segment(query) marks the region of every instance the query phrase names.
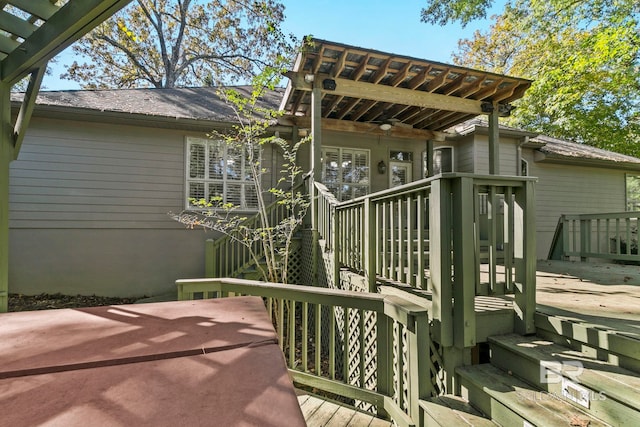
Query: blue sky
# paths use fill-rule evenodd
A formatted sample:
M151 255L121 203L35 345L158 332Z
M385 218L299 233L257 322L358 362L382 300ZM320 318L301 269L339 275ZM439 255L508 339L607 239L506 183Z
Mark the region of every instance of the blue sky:
M281 0L286 7L284 29L288 33L292 33L300 38L305 35L309 35L326 40L408 56L442 62L451 62L451 54L456 50L458 39L471 37L474 30L488 28L490 20L474 22L463 29L459 24L442 27L429 25L420 22L420 12L427 0ZM58 78L64 71L63 65L72 63L76 59L69 48L57 56L57 63L52 65L52 74L45 77L42 90L55 90L78 89L78 83ZM498 0L499 6L495 6L491 13L500 13L504 0Z

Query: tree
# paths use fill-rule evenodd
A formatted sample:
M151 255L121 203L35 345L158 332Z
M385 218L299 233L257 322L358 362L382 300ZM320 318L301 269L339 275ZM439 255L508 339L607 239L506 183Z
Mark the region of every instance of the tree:
M640 95L640 28L639 21L640 10L635 0L551 0L544 2L533 0L516 0L506 5L502 15L493 18L494 23L486 33L477 31L471 39L461 40L453 61L460 65L533 79L533 83L512 114L509 124L525 129L640 157ZM422 16L423 21L442 24L456 20L465 25L473 19L485 16L491 1L449 1L429 0Z
M79 82L86 88L115 88L148 87L163 88L226 84L249 78L273 63L277 55L287 55L293 40L282 33L280 26L284 18L284 7L275 0L137 0L128 7L119 12L73 46L73 51L89 59L88 63L79 64L75 62L66 68L66 72L62 77Z
M236 112L237 122L228 133L213 132L211 136L221 140L231 148L243 150L246 154L257 201L257 222L248 221L246 217L236 213L239 206L225 201L221 194L208 199L191 200L191 204L200 209L184 211L176 215L169 214L176 220L190 227L201 227L223 233L235 242L246 248L265 281L277 283L288 283L289 260L294 233L301 224L309 206L309 199L298 187L302 170L297 164L297 154L299 149L309 138L291 143L285 140L278 135L269 133L269 127L282 112L260 107L260 100L266 90L273 90L283 71L276 68L267 68L264 72L253 79L253 90L250 97L245 98L232 88L222 89L220 94ZM261 155L266 145L272 145L284 158L276 187L265 189L263 176L267 171L263 166ZM283 214L277 218L270 214L268 207L268 199L274 199Z

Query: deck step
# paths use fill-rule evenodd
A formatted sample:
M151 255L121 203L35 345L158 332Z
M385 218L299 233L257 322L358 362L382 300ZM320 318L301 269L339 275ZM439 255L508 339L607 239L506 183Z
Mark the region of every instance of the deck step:
M527 425L556 427L566 427L570 425L596 427L608 425L603 422L551 394L537 390L536 388L490 364L482 364L462 367L455 370L459 376L462 389L462 396L499 425L508 426L520 426Z
M609 363L592 358L563 346L535 337L525 337L515 334L489 337L492 364L561 399L571 403L594 416L608 423L619 426L640 426L640 379L637 374Z
M546 306L543 311L537 311L535 317L535 323L538 333L546 338L585 352L590 352L601 360L607 360L618 365L634 371L640 374L640 331L627 328L624 322L617 322L617 325L593 323L593 319L577 314L554 309Z
M484 416L461 397L450 395L444 395L425 400L420 400L420 406L424 415L424 425L431 426L440 426L444 427L455 426L494 427L497 425Z

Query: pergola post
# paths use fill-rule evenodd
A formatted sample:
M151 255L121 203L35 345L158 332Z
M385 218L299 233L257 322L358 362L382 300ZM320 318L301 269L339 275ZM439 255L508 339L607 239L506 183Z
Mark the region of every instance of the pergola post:
M430 177L434 175L433 171L434 165L433 161L434 147L434 143L432 139L428 139L426 145L426 149L427 177Z
M488 114L489 130L488 129L489 137L489 174L494 175L500 175L499 156L499 119L498 105L494 104L492 112Z
M8 274L9 264L9 167L11 162L14 158L13 129L11 123L10 88L8 84L0 82L0 190L0 312L6 312L8 309L8 284L9 278Z

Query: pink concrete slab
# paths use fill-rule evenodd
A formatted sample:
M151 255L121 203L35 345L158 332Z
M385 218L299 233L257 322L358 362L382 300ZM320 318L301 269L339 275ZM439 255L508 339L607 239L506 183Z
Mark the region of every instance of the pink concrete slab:
M0 314L0 378L142 361L204 353L242 346L249 343L274 342L277 338L270 320L261 299L256 297L240 297L223 299L174 302L28 312Z
M13 427L30 426L103 426L286 426L290 427L305 426L305 422L287 372L281 351L276 344L264 344L205 354L142 362L4 379L0 380L0 404L3 409L0 424Z

